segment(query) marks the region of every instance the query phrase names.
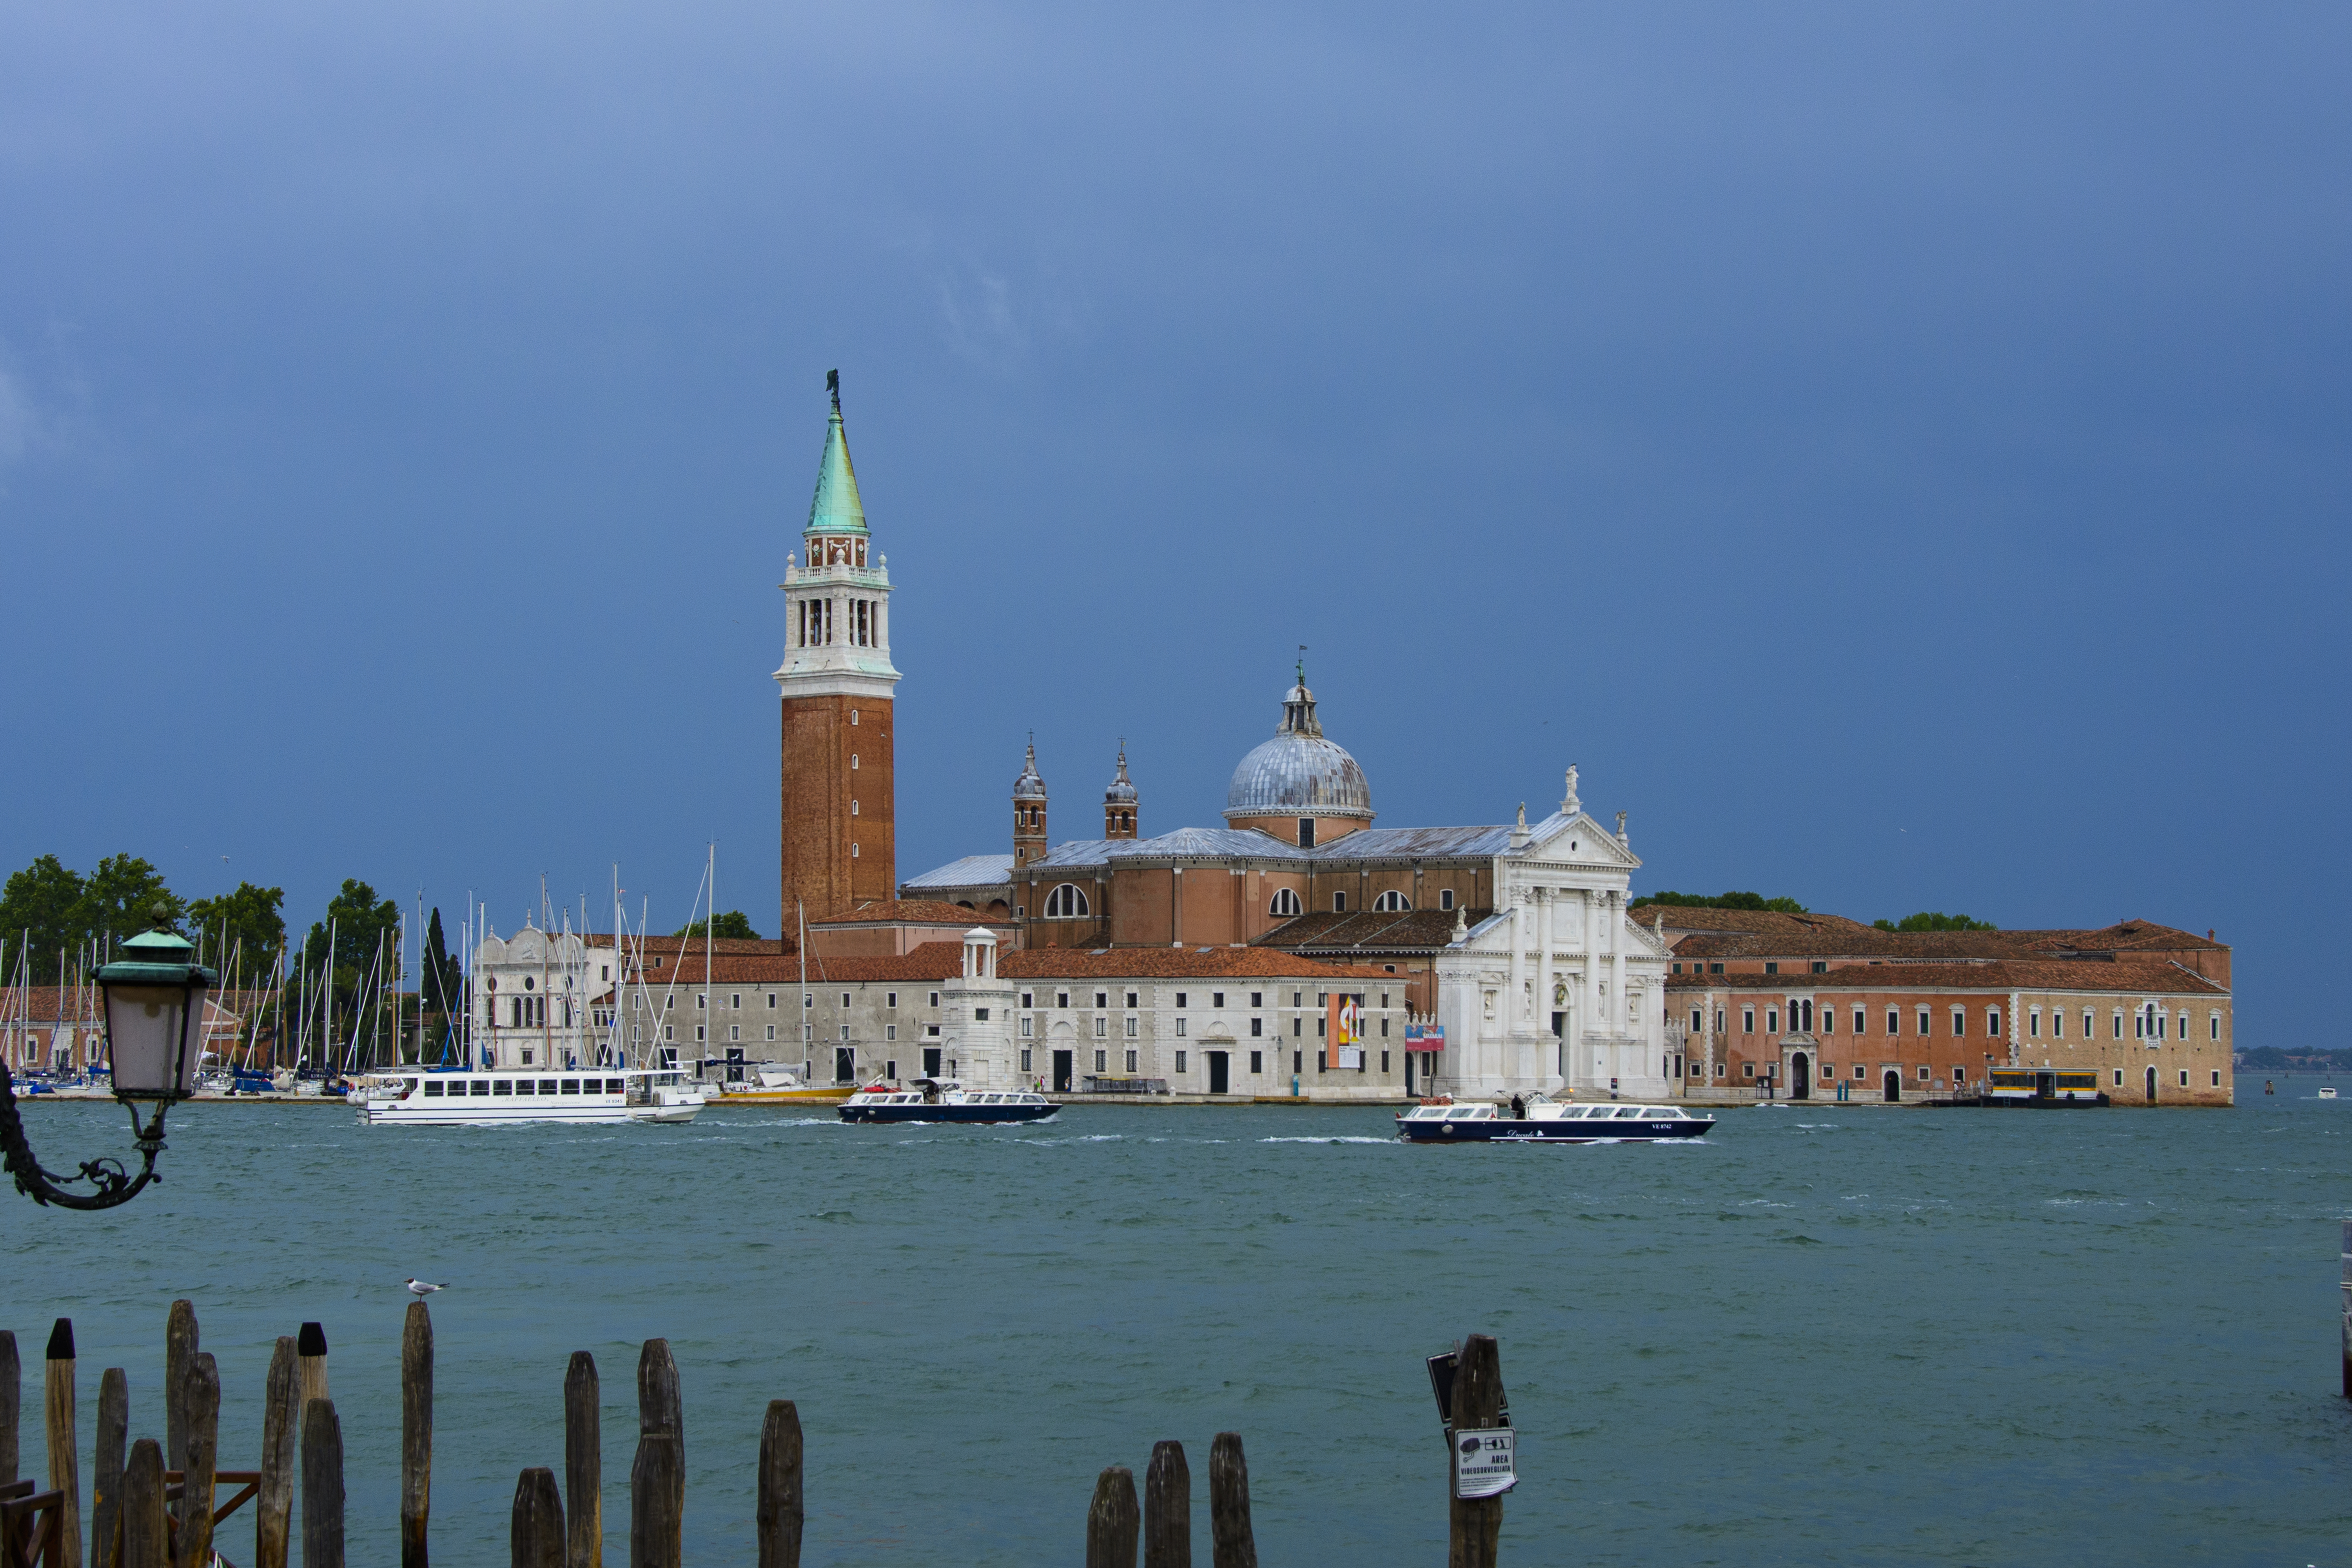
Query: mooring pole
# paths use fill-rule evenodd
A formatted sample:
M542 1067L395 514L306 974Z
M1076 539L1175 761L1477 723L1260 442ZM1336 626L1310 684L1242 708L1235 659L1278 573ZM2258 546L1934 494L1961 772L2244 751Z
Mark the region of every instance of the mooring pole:
M120 1568L122 1495L126 1457L129 1398L126 1371L110 1367L102 1373L98 1403L92 1494L92 1525L89 1561L94 1568Z
M564 1388L566 1447L566 1568L602 1568L603 1527L601 1518L601 1405L599 1375L592 1353L580 1350L570 1356Z
M1163 1440L1156 1443L1147 1469L1144 1490L1144 1568L1192 1568L1190 1527L1191 1500L1189 1468L1181 1442Z
M16 1481L19 1460L19 1426L22 1373L16 1337L12 1331L0 1331L0 1487Z
M1209 1470L1213 1568L1258 1568L1254 1542L1246 1460L1242 1439L1236 1432L1217 1433L1212 1444Z
M302 1461L302 1568L345 1568L343 1457L339 1420L333 1404L320 1397L305 1404L301 1439Z
M185 1473L188 1465L189 1417L186 1404L189 1375L199 1341L199 1327L192 1300L183 1299L173 1300L167 1314L164 1375L165 1428L165 1469ZM184 1521L186 1495L184 1488L180 1506L166 1506L173 1518Z
M123 1568L170 1568L169 1538L164 1502L163 1458L161 1447L152 1438L142 1438L132 1446L125 1468L121 1521L123 1549L121 1559Z
M288 1568L299 1428L298 1342L295 1336L278 1336L267 1376L262 1443L256 1507L256 1568Z
M426 1302L419 1298L406 1308L402 1345L402 1422L400 1527L402 1568L428 1568L427 1552L433 1425L434 1340Z
M2342 1220L2341 1258L2343 1302L2342 1346L2343 1350L2342 1391L2345 1397L2352 1400L2352 1217Z
M1490 1335L1471 1334L1461 1350L1452 1398L1454 1435L1500 1426L1504 1397L1497 1343ZM1504 1505L1501 1496L1465 1499L1452 1497L1454 1457L1449 1456L1449 1568L1495 1568Z
M768 1406L761 1440L757 1495L758 1568L799 1568L803 1526L803 1438L793 1401L772 1400Z
M76 1349L70 1319L57 1318L47 1350L45 1385L45 1415L50 1489L62 1493L62 1527L61 1557L55 1568L82 1568L75 1384Z
M510 1531L510 1568L563 1568L565 1551L563 1507L551 1469L545 1468L531 1468L521 1470L512 1506Z
M209 1352L192 1354L180 1403L185 1419L184 1482L175 1558L180 1568L210 1568L214 1531L213 1507L218 1447L217 1432L220 1387L215 1359Z
M1086 1568L1136 1568L1140 1514L1131 1471L1124 1467L1110 1467L1101 1471L1087 1516L1085 1559Z

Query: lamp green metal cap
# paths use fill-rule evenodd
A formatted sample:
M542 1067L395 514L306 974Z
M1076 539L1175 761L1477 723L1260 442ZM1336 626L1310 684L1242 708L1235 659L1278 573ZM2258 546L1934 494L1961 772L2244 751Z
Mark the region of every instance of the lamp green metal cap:
M851 459L847 449L839 399L838 371L829 371L827 379L831 403L827 436L821 462L819 478L805 534L809 536L868 532Z
M169 910L159 904L153 927L121 942L122 958L100 967L96 977L100 984L160 984L183 985L200 978L206 988L217 988L218 975L214 970L192 963L194 945L169 927Z

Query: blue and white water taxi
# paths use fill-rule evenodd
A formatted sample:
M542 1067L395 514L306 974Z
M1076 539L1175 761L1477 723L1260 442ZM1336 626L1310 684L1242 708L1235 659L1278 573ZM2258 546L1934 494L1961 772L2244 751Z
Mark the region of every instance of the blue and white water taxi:
M1060 1107L1040 1093L1024 1090L967 1090L956 1081L923 1079L903 1088L879 1082L861 1089L839 1105L838 1115L845 1123L942 1123L999 1124L1043 1121L1056 1114Z
M1511 1105L1490 1102L1455 1102L1443 1098L1425 1101L1396 1116L1399 1138L1412 1142L1525 1142L1579 1143L1663 1141L1702 1137L1716 1124L1712 1116L1694 1116L1679 1107L1614 1102L1556 1102L1539 1093Z

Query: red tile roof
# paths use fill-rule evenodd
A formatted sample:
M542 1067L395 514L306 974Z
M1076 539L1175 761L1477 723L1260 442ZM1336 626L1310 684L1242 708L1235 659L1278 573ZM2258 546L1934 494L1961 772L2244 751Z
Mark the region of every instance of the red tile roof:
M967 929L976 925L1010 929L1015 924L1010 917L991 917L969 908L940 900L871 900L822 916L811 915L808 922L811 928L866 924L952 925Z
M1333 964L1262 948L1210 947L1206 948L1116 947L1105 950L1044 948L1004 952L1000 959L1000 974L1009 978L1267 978L1323 982L1334 977L1404 983L1406 976L1370 966Z
M2154 994L2229 995L2228 990L2179 965L2160 961L2133 959L2106 962L2013 959L1977 963L1868 963L1838 965L1822 973L1782 973L1669 974L1668 990L1799 991L1922 991L1926 992L2087 991Z

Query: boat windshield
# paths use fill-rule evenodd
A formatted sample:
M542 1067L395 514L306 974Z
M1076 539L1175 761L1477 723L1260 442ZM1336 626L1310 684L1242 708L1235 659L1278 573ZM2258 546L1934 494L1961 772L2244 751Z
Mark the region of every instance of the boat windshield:
M1493 1108L1486 1106L1475 1106L1473 1107L1456 1107L1447 1112L1447 1119L1452 1120L1489 1118L1493 1115Z

